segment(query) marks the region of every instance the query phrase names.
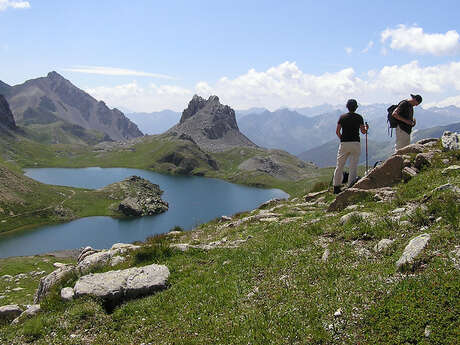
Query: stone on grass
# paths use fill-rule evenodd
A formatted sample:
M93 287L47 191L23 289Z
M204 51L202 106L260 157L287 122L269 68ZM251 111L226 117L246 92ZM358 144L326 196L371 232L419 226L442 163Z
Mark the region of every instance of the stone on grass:
M34 298L34 303L38 303L47 295L51 288L65 279L70 275L76 273L75 267L70 265L66 265L57 269L46 276L41 278L37 289Z
M21 315L22 311L22 309L17 305L6 305L0 307L0 321L10 321Z
M378 253L379 253L388 249L394 242L394 240L388 239L381 239L374 247L374 251Z
M111 258L110 264L111 266L115 266L126 261L126 259L124 257L117 255Z
M366 190L384 187L389 187L401 181L402 177L402 170L404 166L404 158L398 155L394 155L387 159L383 164L379 165L371 170L367 175L359 180L353 187L357 189L361 189Z
M425 145L431 143L435 143L439 141L439 139L437 138L424 138L426 139L422 139L416 142L416 144Z
M100 251L102 252L97 252L87 256L82 260L78 263L77 268L79 272L83 274L88 272L94 267L98 267L107 265L111 259L112 255L109 251Z
M75 297L90 296L101 298L106 301L115 302L119 302L124 299L129 299L154 293L156 291L166 288L167 281L169 276L169 271L167 266L153 264L148 266L131 268L123 270L111 271L103 273L90 274L82 277L76 282L74 289L75 293Z
M460 188L455 185L449 183L440 186L434 189L433 192L449 190L454 192L455 193L459 194L460 192Z
M431 234L424 233L412 239L409 243L405 248L402 255L396 263L397 270L413 269L416 260L423 250L427 245L431 237Z
M304 200L307 202L313 200L318 197L324 195L329 191L327 189L322 191L307 194L306 196L305 194Z
M350 188L338 194L336 198L329 206L327 210L329 212L338 211L342 210L351 204L352 204L369 196L372 196L373 193L370 191L354 188Z
M414 164L416 168L420 170L422 168L425 166L431 166L432 161L435 153L433 151L429 151L431 152L421 153L417 154Z
M73 288L71 287L66 287L62 289L61 290L60 295L62 299L66 301L70 301L73 300L75 294Z
M396 151L394 155L403 155L413 153L419 153L423 152L424 148L423 145L416 143L415 144L411 144L404 147Z
M366 219L372 216L372 214L367 212L362 212L354 211L345 215L340 218L340 224L343 225L347 224L353 217L356 217L362 219Z
M40 304L33 304L35 305L31 305L23 312L16 318L12 321L12 324L17 324L27 319L37 315L40 312L41 308Z
M445 131L442 137L441 138L442 146L446 151L451 150L459 150L460 148L460 134L456 133L453 133L449 131Z
M452 165L448 167L444 169L443 168L442 174L447 175L445 174L449 174L451 172L458 172L459 169L460 171L460 166L458 165Z
M410 181L409 180L417 175L417 173L413 168L409 167L404 167L402 171L402 178L404 182Z
M330 250L327 248L326 248L323 254L321 259L323 262L327 262L330 255Z

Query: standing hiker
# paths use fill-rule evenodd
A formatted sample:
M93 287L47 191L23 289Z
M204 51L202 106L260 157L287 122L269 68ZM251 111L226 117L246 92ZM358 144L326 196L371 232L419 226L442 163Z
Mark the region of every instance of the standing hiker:
M367 133L368 127L364 125L363 117L355 112L358 107L357 101L353 99L349 99L346 105L349 112L340 116L337 124L336 133L340 140L340 144L337 155L337 162L333 180L334 194L340 193L340 187L343 177L343 169L348 158L350 156L349 167L349 178L348 180L350 188L354 183L357 176L357 167L361 150L359 130L363 134Z
M410 137L412 129L416 124L416 120L413 116L413 107L419 105L422 101L422 97L419 95L415 95L411 94L411 99L401 101L393 112L392 116L398 121L396 129L396 134L395 151L396 151L410 144Z

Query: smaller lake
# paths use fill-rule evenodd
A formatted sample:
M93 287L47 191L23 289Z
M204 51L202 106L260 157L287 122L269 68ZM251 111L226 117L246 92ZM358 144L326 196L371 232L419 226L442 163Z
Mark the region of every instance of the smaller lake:
M88 246L95 248L109 248L113 244L119 242L127 243L145 239L149 236L167 232L175 226L179 226L186 230L190 230L198 225L224 215L230 215L255 208L267 200L274 198L285 198L289 195L279 189L262 189L232 184L221 180L199 177L185 177L164 175L144 170L121 168L93 168L76 169L54 168L26 169L26 176L47 184L61 185L94 189L100 188L112 183L120 181L132 175L140 176L158 185L164 192L162 198L169 203L169 210L162 214L150 217L117 219L109 217L88 217L62 224L39 227L35 229L20 231L0 236L0 257L32 255L42 253Z

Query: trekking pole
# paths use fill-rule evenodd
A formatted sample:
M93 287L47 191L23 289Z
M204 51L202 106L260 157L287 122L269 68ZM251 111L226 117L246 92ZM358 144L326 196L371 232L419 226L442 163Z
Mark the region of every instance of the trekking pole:
M365 137L366 143L366 170L365 174L367 175L368 169L368 124L369 123L365 122L366 128L366 133Z

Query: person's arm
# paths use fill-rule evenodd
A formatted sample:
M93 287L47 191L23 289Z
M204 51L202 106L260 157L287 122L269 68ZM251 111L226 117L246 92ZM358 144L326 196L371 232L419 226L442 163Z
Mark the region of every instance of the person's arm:
M366 134L368 130L369 127L367 123L366 124L366 125L361 124L360 127L361 132L362 134Z
M341 128L342 128L340 124L341 123L338 123L336 129L336 134L339 139L341 139Z
M393 113L392 116L399 121L400 121L407 124L408 125L413 127L414 125L415 127L415 118L414 121L409 120L399 115L400 107L398 106Z

